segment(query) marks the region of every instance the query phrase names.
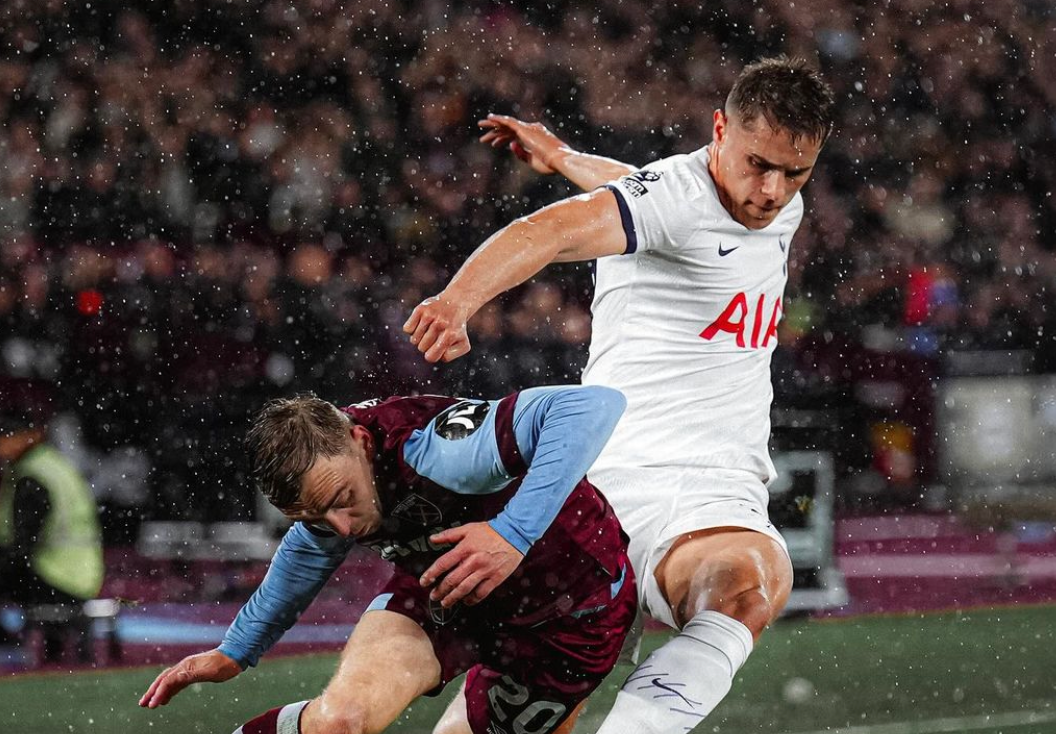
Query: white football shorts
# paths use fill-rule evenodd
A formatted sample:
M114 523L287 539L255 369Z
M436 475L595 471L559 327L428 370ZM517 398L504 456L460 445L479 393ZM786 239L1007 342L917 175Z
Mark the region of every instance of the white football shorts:
M768 492L761 480L749 472L724 469L677 468L665 467L628 469L623 467L592 470L587 476L613 506L624 529L630 538L629 556L637 577L641 611L660 622L677 629L673 614L654 577L655 570L677 538L689 532L727 526L754 530L772 537L788 553L786 542L767 516Z

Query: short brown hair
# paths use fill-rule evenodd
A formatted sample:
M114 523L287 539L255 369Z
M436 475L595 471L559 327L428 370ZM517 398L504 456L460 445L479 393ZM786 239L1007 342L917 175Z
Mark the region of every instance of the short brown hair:
M742 123L749 124L762 116L772 128L787 130L794 142L803 137L823 143L833 128L835 99L832 89L804 59L782 56L762 59L744 68L734 84L726 100L726 114L735 114Z
M270 401L256 415L246 437L246 447L251 461L251 476L261 491L274 506L284 511L300 509L301 481L319 456L332 457L351 450L347 434L350 419L330 403L309 393Z

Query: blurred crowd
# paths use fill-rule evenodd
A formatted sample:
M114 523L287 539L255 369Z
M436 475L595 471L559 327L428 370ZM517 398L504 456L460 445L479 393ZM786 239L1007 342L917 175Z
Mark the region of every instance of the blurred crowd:
M248 411L272 395L309 389L339 401L412 390L498 395L526 385L577 379L589 338L590 266L559 267L485 309L473 323L474 353L441 369L424 364L402 337L401 325L415 304L438 289L479 242L499 226L572 191L562 180L540 177L477 142L476 121L492 110L544 122L574 146L637 164L700 147L710 140L711 115L745 62L784 51L814 59L837 91L839 123L806 192L807 218L794 243L782 344L777 359L777 406L835 405L860 437L846 452L869 452L868 416L884 407L847 404L848 386L879 373L913 372L907 394L924 395L951 353L1000 349L1025 370L1056 372L1056 7L1044 0L709 2L622 0L524 2L187 0L133 7L114 1L11 0L0 11L0 369L5 377L46 381L54 414L70 416L84 452L109 459L117 513L197 519L244 516L253 502L240 471L239 440ZM921 458L909 478L917 483L930 469ZM907 420L910 431L929 425L926 415Z

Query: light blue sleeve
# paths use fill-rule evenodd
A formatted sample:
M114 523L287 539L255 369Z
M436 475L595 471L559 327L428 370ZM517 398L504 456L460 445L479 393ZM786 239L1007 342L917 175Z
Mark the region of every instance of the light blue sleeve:
M572 491L597 458L626 408L626 399L620 391L602 386L558 386L526 389L520 393L514 413L514 431L519 450L529 469L518 491L499 515L489 523L505 539L524 554L545 533Z
M597 457L625 409L626 400L620 391L600 386L556 386L528 389L519 393L513 413L513 429L517 446L529 470L517 492L490 525L523 554L546 531L573 489ZM498 402L465 400L442 413L422 429L416 430L404 445L404 458L417 473L452 491L463 494L488 494L500 491L512 481L499 453L495 425ZM453 422L462 427L461 438L446 438L437 429L437 424L450 426Z
M277 642L309 605L333 573L342 563L355 542L336 535L318 536L298 521L289 529L283 538L263 581L229 627L218 649L244 667L255 666L261 656Z
M404 460L420 475L454 492L461 494L490 494L501 490L513 480L502 463L495 435L496 407L499 401L463 400L437 416L422 429L415 430L404 445ZM461 428L463 435L456 438L444 437L451 434L444 428L437 430L438 423L449 428Z

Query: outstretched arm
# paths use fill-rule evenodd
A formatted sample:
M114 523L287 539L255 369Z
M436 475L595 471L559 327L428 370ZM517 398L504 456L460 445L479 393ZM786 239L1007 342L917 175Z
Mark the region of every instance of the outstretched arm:
M229 627L218 649L245 667L256 665L260 657L281 638L313 600L345 558L354 545L354 541L323 531L310 530L303 522L296 522L285 534L264 580Z
M491 237L474 252L442 292L417 306L403 328L428 362L450 361L467 353L470 347L465 324L483 305L501 293L523 282L552 262L581 261L626 252L627 242L615 194L607 189L598 189L551 205L515 221Z
M479 140L496 148L507 146L522 161L528 164L537 172L543 174L560 173L585 191L591 191L604 184L635 171L635 167L610 158L584 153L573 149L539 122L529 123L504 115L489 114L487 118L477 124L486 131Z
M310 531L301 523L296 523L286 533L264 580L228 629L221 644L217 649L190 656L160 673L139 701L141 706L152 708L166 704L185 687L198 682L223 682L236 676L245 668L256 664L259 659L293 624L345 558L354 543L338 536L322 537Z

